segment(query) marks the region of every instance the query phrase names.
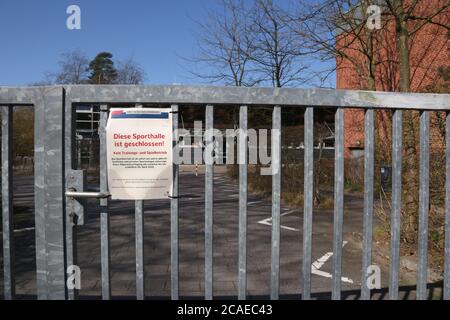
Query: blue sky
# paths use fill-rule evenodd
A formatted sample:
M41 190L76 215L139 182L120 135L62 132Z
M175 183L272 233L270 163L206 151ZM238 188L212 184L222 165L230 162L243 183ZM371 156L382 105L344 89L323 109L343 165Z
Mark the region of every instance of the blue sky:
M218 2L213 0L167 0L163 1L149 0L108 1L104 0L41 0L37 1L25 0L0 0L0 85L26 85L43 80L45 72L57 71L57 63L61 54L78 48L92 59L99 51L108 51L114 54L114 58L123 60L132 57L143 67L147 75L146 84L169 84L173 83L194 84L201 82L189 74L182 56L189 57L195 53L197 22L204 19L208 11L218 8ZM82 30L67 30L66 25L67 15L66 10L72 3L81 7Z

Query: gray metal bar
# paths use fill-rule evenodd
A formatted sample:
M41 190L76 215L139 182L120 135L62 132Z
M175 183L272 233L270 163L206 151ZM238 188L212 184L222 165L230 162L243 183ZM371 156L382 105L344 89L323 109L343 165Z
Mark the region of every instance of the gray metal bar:
M335 167L334 190L334 211L333 234L333 277L332 300L338 300L341 298L341 279L342 257L342 232L343 224L344 202L344 109L338 108L335 114Z
M420 117L420 172L419 195L419 233L418 256L417 289L416 296L418 300L425 300L427 296L427 271L428 267L427 263L428 247L428 224L429 202L429 134L430 130L429 111L422 111Z
M80 192L73 190L67 190L65 193L66 197L81 198L92 198L103 199L111 197L109 192Z
M392 160L393 175L392 178L392 201L391 224L391 239L390 268L389 291L389 299L394 300L398 300L399 271L400 265L400 226L401 204L402 180L402 110L395 110L393 117L393 135L392 139L393 143Z
M145 274L144 251L144 214L143 201L137 200L135 203L135 233L136 266L136 292L137 300L145 300Z
M144 200L135 200L135 235L136 267L136 290L137 300L145 300L145 271L144 248ZM135 107L138 108L142 108L142 104L136 104Z
M373 219L374 186L374 109L365 110L365 133L364 156L364 206L363 229L363 248L361 290L361 300L370 300L370 290L367 284L368 276L368 269L372 262L372 241Z
M110 220L108 198L100 199L100 214L101 248L101 272L102 298L108 301L111 297L111 281L110 258ZM100 192L106 194L108 191L107 166L107 161L106 128L108 117L108 105L101 105L100 108L101 113L100 116L99 130L100 144Z
M239 116L238 154L239 164L239 259L238 263L239 279L238 300L246 300L247 284L247 179L248 149L248 131L247 133L248 125L248 106L241 106Z
M10 300L14 299L15 293L15 281L14 272L15 268L14 241L13 201L13 191L12 156L12 146L13 108L4 106L1 108L2 122L1 151L2 167L1 171L2 209L3 246L4 287L4 300Z
M179 166L175 163L179 163L174 160L173 169L173 182L171 203L171 211L170 215L171 223L171 296L172 300L179 300L179 233L178 222L179 218L178 216L179 212L178 208L179 204L178 194L179 196ZM178 115L179 109L178 105L171 105L172 113L173 137L174 148L179 139L178 130ZM174 157L179 156L174 154Z
M213 163L205 164L205 300L212 300L213 296L213 202L214 188L213 184L214 174L214 167ZM211 104L206 106L205 137L205 147L207 148L213 144L213 134L214 108Z
M262 105L269 106L278 105L298 107L322 107L335 108L336 106L362 108L386 108L409 109L415 108L425 110L450 110L450 94L425 94L353 90L311 89L235 87L193 86L132 86L110 85L85 85L83 86L66 86L69 97L73 102L86 103L100 101L107 103L131 103L140 102L168 104L172 103L179 104L195 104L200 105L209 104L239 105ZM0 88L0 103L8 103L9 93L5 88L6 98L2 99L2 88Z
M354 90L340 90L312 88L308 89L278 88L223 87L205 86L140 86L118 85L65 85L68 103L93 103L101 101L105 103L133 103L137 101L151 103L203 104L207 103L232 105L281 105L297 107L309 106L314 107L333 107L378 108L433 110L450 110L450 94L434 94L387 92ZM41 94L42 91L51 90L56 87L0 87L0 104L33 105L35 96Z
M446 167L445 200L445 248L444 252L445 256L444 269L444 281L443 292L444 300L450 300L450 112L447 112L446 117Z
M35 96L35 193L36 258L37 262L37 283L38 299L65 299L67 295L66 277L65 244L65 177L63 160L65 156L64 143L64 96L62 87L47 87Z
M76 182L75 175L72 175L75 164L76 141L75 136L76 129L75 114L75 109L71 104L66 101L65 104L65 127L64 125L65 135L64 139L65 143L65 155L66 185L66 190L69 184ZM74 217L69 215L75 214L75 209L74 204L66 201L66 219L65 224L66 234L65 239L66 243L65 248L66 263L67 267L77 265L77 226L75 223ZM68 300L75 300L78 296L78 290L68 288Z
M74 266L78 266L77 259L77 226L85 225L87 221L87 217L84 211L84 207L87 203L82 199L75 198L66 196L65 203L66 213L65 218L66 234L65 238L66 242L65 249L66 254L67 276L71 278L71 282L72 286L69 286L69 282L67 282L68 298L70 300L74 300L78 298L78 294L79 288L75 287L76 279L71 277L75 272L77 268L68 268ZM66 160L66 188L76 190L83 190L86 184L86 173L82 170L73 170L70 161ZM66 153L71 153L75 150L68 149L66 144ZM68 139L66 134L66 143ZM73 146L71 142L69 146ZM71 126L70 128L75 128Z
M279 297L279 277L280 255L280 222L281 200L281 106L275 106L273 112L273 120L272 126L273 128L271 136L272 178L272 237L271 241L272 245L271 258L271 299L276 301Z
M45 224L46 232L45 239L46 243L48 299L65 299L67 294L66 279L66 267L64 257L64 243L65 199L64 195L65 179L63 160L64 158L64 136L63 127L64 123L63 92L62 88L56 88L47 92L43 98L45 117L45 144L44 148L45 152L44 166L43 171L45 178L45 185L40 187L45 188L45 199L44 203L45 213Z
M313 177L314 167L313 157L314 147L314 109L310 107L307 107L304 116L304 163L304 195L303 240L303 291L302 300L309 300L311 297L311 273L312 251L312 227L313 199L314 181Z
M48 299L47 275L46 234L45 208L46 204L46 196L44 187L46 183L44 171L45 161L45 111L43 102L41 100L35 107L35 143L34 141L35 148L34 155L35 167L34 171L35 177L35 225L36 259L36 275L37 293L38 299L43 300Z

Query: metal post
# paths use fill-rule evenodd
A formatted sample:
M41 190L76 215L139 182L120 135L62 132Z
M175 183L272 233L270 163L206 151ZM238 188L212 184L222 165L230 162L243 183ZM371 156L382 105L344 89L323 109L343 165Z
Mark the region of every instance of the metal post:
M248 117L247 110L247 106L241 106L239 116L238 156L239 162L239 259L238 263L239 277L239 285L238 296L239 300L246 300L247 284L247 178L248 148L248 140L247 123Z
M178 258L179 244L178 235L179 237L178 222L179 218L178 215L179 211L178 209L179 201L178 197L179 187L178 185L179 181L179 168L177 164L175 164L179 162L174 161L173 168L173 189L171 203L171 211L170 215L171 223L171 296L172 300L179 300L179 262ZM172 113L173 135L173 141L174 147L179 142L178 127L178 115L179 109L178 105L171 105ZM179 155L174 155L175 158Z
M35 149L34 153L35 165L35 219L36 265L36 271L37 293L38 299L43 300L48 299L47 274L46 236L45 211L46 194L45 193L45 177L44 173L45 159L45 134L44 130L45 126L45 110L42 102L35 105Z
M364 207L363 230L363 250L361 288L361 300L370 300L370 290L367 285L368 275L368 269L372 262L372 239L373 217L374 182L374 109L369 109L365 111L365 133L364 156Z
M314 168L314 153L313 155L314 147L314 109L310 107L307 107L304 116L304 177L304 210L303 233L303 291L302 300L310 300L311 284L312 238L312 224L313 202L314 178L313 174Z
M100 214L101 248L101 272L102 294L102 298L108 301L111 297L111 281L110 258L110 221L108 199L103 197L100 201ZM107 157L106 134L106 128L108 117L108 105L101 105L100 108L101 113L100 116L99 130L100 142L100 192L104 193L108 193L107 166Z
M335 167L334 190L334 210L333 233L333 278L332 299L337 300L341 299L341 279L342 257L342 235L344 206L344 108L338 108L335 114Z
M281 106L275 106L273 112L273 122L272 124L273 128L271 137L272 175L272 237L271 241L272 245L271 258L271 299L276 301L279 297L279 286L280 246L280 222L281 200Z
M65 242L65 201L64 146L64 90L60 87L51 87L39 92L35 98L35 210L36 242L37 286L38 299L63 299L67 298L66 275L66 265L64 248Z
M420 172L419 195L419 236L418 255L419 259L418 263L417 280L417 300L425 300L427 296L427 271L428 267L427 263L428 247L428 224L429 202L429 130L430 124L428 111L422 111L420 117Z
M392 160L393 166L392 189L392 201L391 224L391 243L390 263L389 300L398 300L399 271L400 263L400 225L401 203L402 181L402 110L395 110L393 118L393 143Z
M443 285L444 300L450 300L450 112L446 112L446 166L445 199L445 247L444 254L445 252L444 273L444 287Z
M76 107L72 105L72 103L66 99L65 106L65 155L66 185L66 189L75 182L79 182L76 178L76 172L78 173L77 177L81 177L81 186L83 189L84 179L84 175L81 170L77 171L73 170L81 157L76 155L80 153L81 146L76 143L75 135L76 131ZM77 265L77 218L74 205L74 201L66 201L66 219L65 223L66 233L65 241L66 241L65 251L67 267ZM76 300L78 296L78 290L68 288L68 300ZM81 168L81 165L77 167Z
M14 249L14 232L13 209L13 177L12 168L13 164L12 153L12 147L13 107L7 106L1 106L2 122L1 150L2 166L1 188L2 192L2 216L3 238L3 256L4 278L4 300L10 300L14 299L15 293L15 281L14 272L15 268Z
M214 170L214 166L213 161L214 157L210 156L209 162L208 164L205 158L205 231L205 300L212 300L213 296L213 198L214 192L213 188ZM211 104L206 106L205 141L205 150L213 150L213 126L214 108Z
M144 200L135 200L135 239L136 261L136 290L137 300L145 300L145 271L144 248ZM135 108L142 108L142 104L136 104Z

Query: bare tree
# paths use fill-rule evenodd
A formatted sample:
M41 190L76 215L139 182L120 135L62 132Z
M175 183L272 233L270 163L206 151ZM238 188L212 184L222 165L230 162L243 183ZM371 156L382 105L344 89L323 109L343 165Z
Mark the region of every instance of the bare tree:
M198 51L194 57L186 59L192 66L189 71L196 77L204 80L210 83L224 83L225 85L244 86L252 86L258 83L259 79L254 78L251 58L253 51L253 35L250 28L249 10L245 5L244 1L220 0L223 12L212 11L208 13L208 17L205 22L197 22L200 32L198 36Z
M317 62L332 62L327 67L316 71L316 75L324 81L328 76L333 76L336 69L344 69L349 68L356 73L359 81L359 87L363 89L376 90L376 80L377 66L381 63L379 54L376 48L386 29L384 27L378 30L366 28L367 16L367 10L373 1L367 0L325 0L313 3L304 0L299 2L296 13L292 14L286 13L295 32L304 39L304 48Z
M383 86L380 75L383 65L392 66L393 54L396 45L382 40L392 37L386 27L387 21L382 19L380 29L371 29L366 26L368 16L367 11L373 0L324 0L316 2L302 1L298 2L297 10L286 14L294 31L304 39L306 43L304 47L314 61L325 66L314 71L320 82L326 81L328 77L335 76L337 71L339 76L336 80L338 85L351 89L377 90ZM389 141L391 134L391 121L390 112L376 112L378 127L376 140L377 146L377 161L383 162L388 160L390 156L390 146ZM364 111L360 109L352 109L351 126L345 128L358 134L364 126ZM381 44L387 48L381 50ZM339 83L345 79L345 84Z
M271 83L273 87L280 87L296 85L306 82L309 79L307 73L308 65L301 63L304 56L302 49L304 44L303 38L294 32L289 26L289 22L286 18L283 10L274 4L272 0L255 0L254 6L252 10L252 20L251 29L254 39L254 49L250 56L255 65L255 69L260 78Z
M117 78L116 82L119 84L126 84L135 85L142 84L145 79L145 73L142 67L132 58L129 58L125 60L117 62Z
M395 25L397 47L399 59L400 77L400 91L407 92L411 91L411 72L410 45L411 37L424 28L430 25L433 25L450 30L450 2L443 0L434 0L430 1L418 0L407 1L403 0L384 0L387 9L385 14L390 19L394 21Z
M360 83L357 87L372 90L402 91L406 92L425 89L422 84L425 78L436 77L436 71L431 68L430 60L441 50L445 50L448 45L442 37L449 29L449 12L450 2L443 0L381 0L377 1L359 0L325 0L312 2L302 1L297 14L291 16L296 32L308 39L309 51L320 59L332 61L336 58L336 68L346 72L343 68L348 68L347 78L355 72ZM418 135L418 114L411 111L404 111L404 136L405 162L404 167L405 187L404 210L405 219L402 219L405 240L409 242L415 241L418 219ZM382 156L389 158L392 125L390 112L377 112L378 122L377 148ZM365 27L367 20L367 7L372 4L376 4L382 9L382 28L378 30L371 30Z
M269 83L273 87L293 86L304 82L307 78L307 64L302 64L303 57L300 49L302 45L300 37L289 28L288 23L283 14L284 12L269 0L254 0L250 4L243 1L221 0L223 12L210 12L206 23L199 23L200 31L198 43L199 53L193 58L187 60L200 68L191 68L191 74L208 82L239 86L251 86ZM207 72L202 69L206 66Z
M86 83L88 78L89 72L88 73L89 65L89 59L79 50L74 50L74 51L63 53L58 63L60 69L56 73L52 75L55 83L58 84L81 84Z
M435 0L430 1L416 0L409 1L401 0L385 0L387 10L386 14L390 20L394 21L395 27L397 51L399 63L400 91L405 92L411 92L411 40L414 35L425 27L432 25L449 30L450 20L449 1ZM417 114L407 110L404 114L404 129L406 133L404 141L405 157L406 158L404 172L409 177L406 181L405 188L405 214L408 218L406 228L407 240L411 242L415 241L414 237L418 222L418 174L419 170L418 165L418 118Z

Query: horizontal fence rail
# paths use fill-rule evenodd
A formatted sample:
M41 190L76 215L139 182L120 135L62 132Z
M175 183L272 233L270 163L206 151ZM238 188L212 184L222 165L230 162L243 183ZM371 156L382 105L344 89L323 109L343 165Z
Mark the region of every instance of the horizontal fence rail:
M345 90L168 86L93 86L87 85L19 88L0 87L0 106L2 110L2 208L3 230L4 298L13 299L15 295L14 270L14 248L12 197L11 151L12 106L35 106L35 201L37 294L39 299L75 299L78 292L66 288L66 268L76 262L76 224L72 219L74 214L84 219L82 203L73 201L89 193L76 189L72 180L83 181L83 174L74 170L74 110L77 105L89 103L100 105L100 191L90 193L106 197L100 197L101 290L103 299L111 299L110 240L110 224L108 191L106 171L106 140L105 129L110 107L125 104L138 106L149 105L166 105L172 109L174 130L178 128L178 112L184 105L205 107L206 129L214 129L214 108L218 106L239 106L238 162L239 166L238 259L236 268L238 280L236 295L240 300L248 298L247 277L247 248L248 232L247 225L248 149L248 110L253 107L264 106L273 107L271 145L272 213L270 283L270 299L280 298L280 240L282 153L281 143L282 111L283 107L299 107L304 113L304 170L303 251L296 254L302 257L302 276L302 299L311 299L311 289L314 164L314 116L318 108L335 108L335 154L333 252L331 295L332 299L342 299L341 276L344 215L344 150L345 108L364 109L364 133L365 137L364 168L363 250L361 276L361 299L370 299L371 293L367 284L369 267L372 263L372 241L374 194L374 109L393 109L392 146L392 195L389 291L389 299L398 299L400 268L400 222L402 202L402 160L403 110L420 110L420 146L419 252L417 283L417 299L427 299L427 273L429 193L430 111L450 111L450 95L441 94L394 93ZM204 299L214 299L214 240L214 163L207 163L205 177L205 224ZM171 299L179 299L179 240L178 165L173 166L173 195L170 201L170 247ZM135 201L136 299L145 299L144 205L142 201ZM450 148L446 143L446 171L444 299L450 298ZM208 133L204 138L207 149L213 145L213 135ZM450 139L450 116L446 117L446 142ZM180 138L174 135L174 144Z

